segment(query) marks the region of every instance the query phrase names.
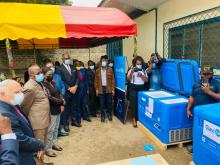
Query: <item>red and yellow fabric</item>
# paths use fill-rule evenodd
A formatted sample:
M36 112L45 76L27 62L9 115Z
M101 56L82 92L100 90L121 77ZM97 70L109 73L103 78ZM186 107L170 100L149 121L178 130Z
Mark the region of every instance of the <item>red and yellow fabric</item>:
M65 48L65 43L68 43L67 48L69 47L78 48L94 46L99 43L103 43L108 41L108 39L116 37L124 37L137 34L136 23L125 14L118 9L110 8L77 7L69 6L46 5L40 4L9 3L0 3L0 40L4 40L8 38L12 40L17 40L17 43L20 48L36 47L34 48L58 48L62 47ZM101 38L102 40L97 40L97 38Z

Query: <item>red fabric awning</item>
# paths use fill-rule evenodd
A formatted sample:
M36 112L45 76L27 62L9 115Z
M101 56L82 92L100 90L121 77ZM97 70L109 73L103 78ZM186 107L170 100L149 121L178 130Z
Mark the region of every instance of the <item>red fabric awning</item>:
M15 45L20 48L24 49L33 47L41 49L56 48L83 48L92 47L112 41L116 39L125 37L137 34L137 30L136 23L120 10L112 8L77 7L69 6L43 5L35 4L13 3L0 3L1 16L0 17L0 39L3 40L7 38L12 40L16 40Z

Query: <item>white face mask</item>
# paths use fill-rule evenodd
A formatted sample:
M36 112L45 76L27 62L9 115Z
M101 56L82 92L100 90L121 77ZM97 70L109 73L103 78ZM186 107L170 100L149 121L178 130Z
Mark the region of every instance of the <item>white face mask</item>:
M106 67L107 66L107 62L106 61L102 61L102 67Z
M142 69L142 65L137 65L135 66L139 69Z
M113 67L113 63L109 63L109 67Z
M95 66L94 68L94 65L88 67L93 70L94 70Z
M24 99L24 95L21 91L20 93L15 94L12 100L11 101L12 104L15 105L21 105Z
M64 63L67 65L70 65L71 64L71 60L70 59L66 59L65 61L64 59Z

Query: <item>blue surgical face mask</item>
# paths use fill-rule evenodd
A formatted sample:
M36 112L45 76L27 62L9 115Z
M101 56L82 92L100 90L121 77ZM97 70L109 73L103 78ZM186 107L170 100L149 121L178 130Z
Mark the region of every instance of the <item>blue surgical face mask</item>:
M20 93L15 94L12 100L11 101L12 104L16 106L17 105L21 105L24 99L24 95L21 91Z
M142 69L142 65L137 65L135 66L139 69Z
M107 66L107 62L106 61L102 61L101 65L103 66L101 67L106 67Z
M64 63L67 65L70 65L71 64L71 60L70 59L66 59L65 61L64 59Z
M42 82L44 79L44 75L42 73L38 75L36 75L35 80L38 82Z
M51 67L50 69L51 69L54 74L55 72L55 67Z
M109 67L113 68L111 67L113 67L113 63L109 63Z
M94 70L95 66L93 65L88 67L92 70Z

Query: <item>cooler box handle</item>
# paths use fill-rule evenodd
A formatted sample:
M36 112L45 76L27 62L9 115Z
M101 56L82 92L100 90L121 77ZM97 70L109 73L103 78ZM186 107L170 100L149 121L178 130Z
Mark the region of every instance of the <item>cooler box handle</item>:
M161 131L160 125L157 123L155 123L154 126L158 131Z

